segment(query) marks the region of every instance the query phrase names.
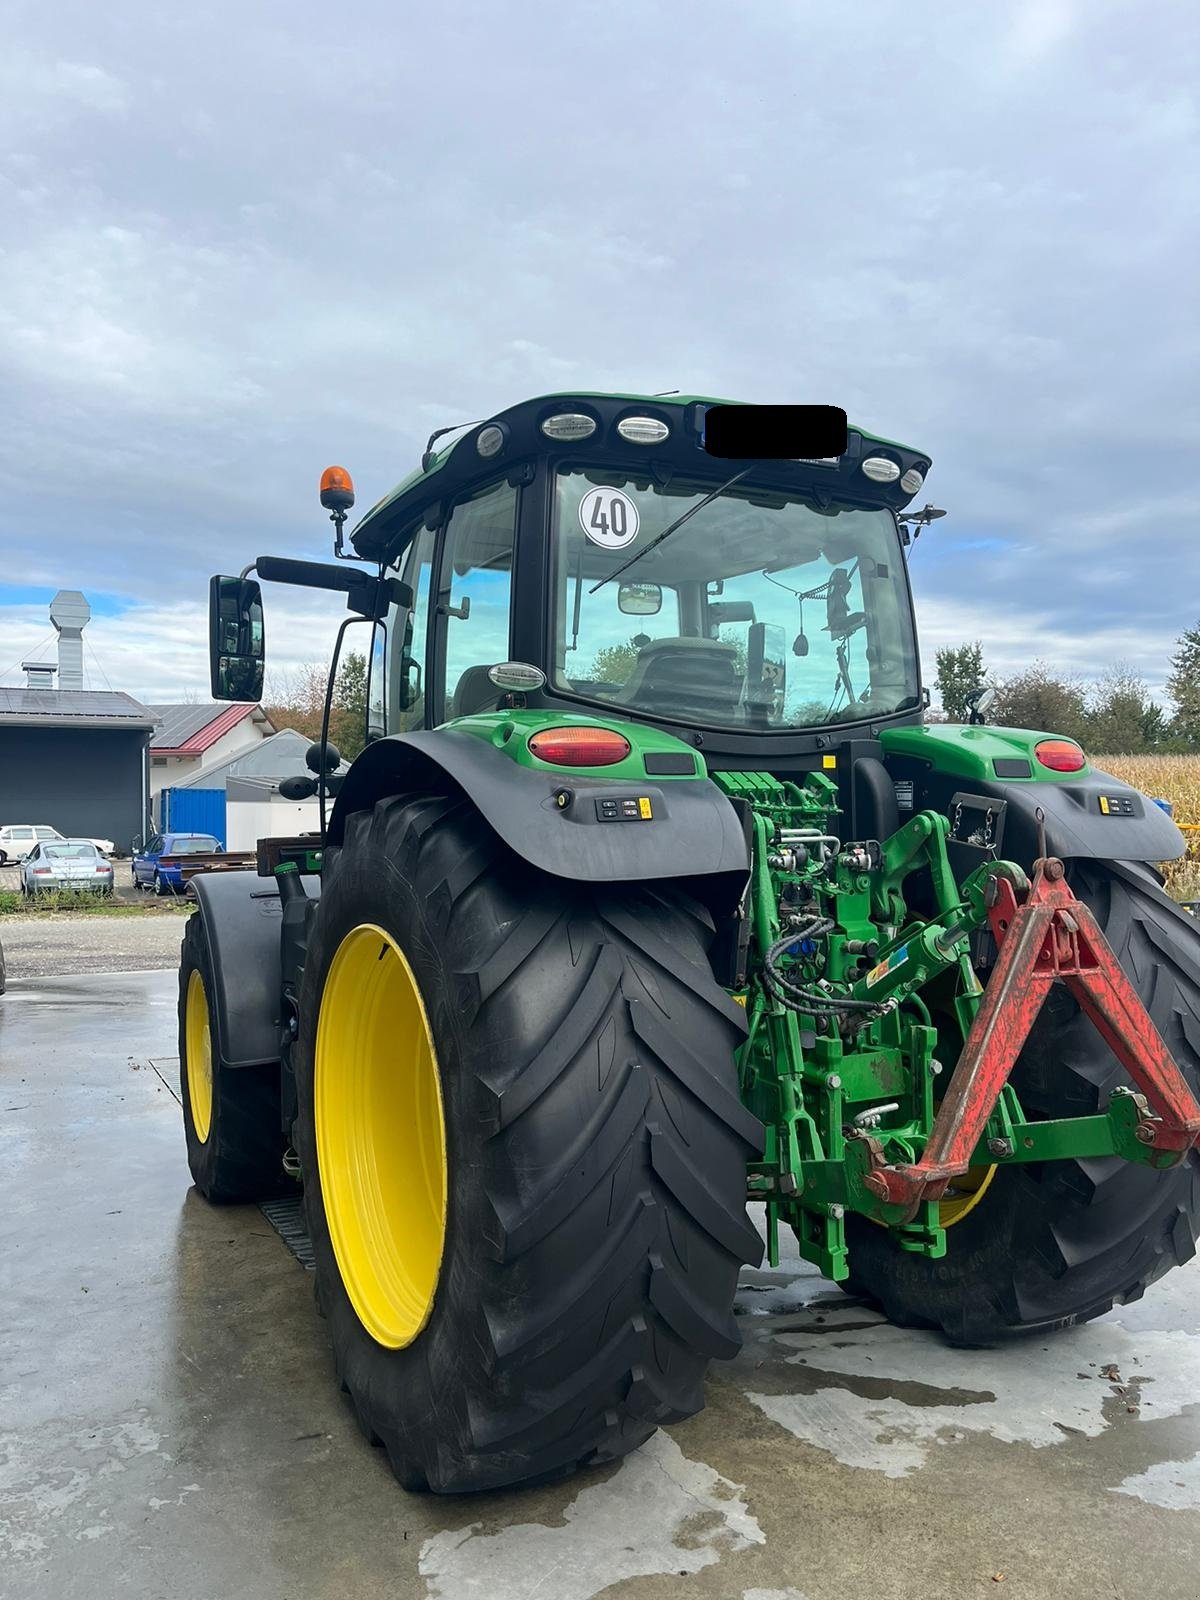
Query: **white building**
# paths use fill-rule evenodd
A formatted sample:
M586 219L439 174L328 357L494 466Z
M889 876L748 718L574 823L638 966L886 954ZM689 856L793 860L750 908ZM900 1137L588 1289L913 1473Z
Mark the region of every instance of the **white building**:
M203 768L217 766L256 746L277 731L259 704L206 702L198 704L159 704L148 707L159 722L150 742L150 794L156 797L162 789L187 783Z
M315 798L291 802L278 793L279 780L294 775L310 775L305 758L311 741L296 730L286 728L223 760L203 763L188 779L164 786L180 791L197 790L224 792L224 844L229 851L254 850L258 838L291 836L319 831L319 801ZM155 802L155 819L158 827L166 827L161 790Z

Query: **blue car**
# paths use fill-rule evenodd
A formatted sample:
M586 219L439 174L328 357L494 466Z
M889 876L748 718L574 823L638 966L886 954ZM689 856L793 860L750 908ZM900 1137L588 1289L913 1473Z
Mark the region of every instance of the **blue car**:
M156 895L177 894L183 893L184 885L181 868L177 861L163 859L182 855L222 853L222 846L214 836L194 833L167 833L153 835L142 848L135 851L132 857L132 877L134 887L142 889L152 888Z

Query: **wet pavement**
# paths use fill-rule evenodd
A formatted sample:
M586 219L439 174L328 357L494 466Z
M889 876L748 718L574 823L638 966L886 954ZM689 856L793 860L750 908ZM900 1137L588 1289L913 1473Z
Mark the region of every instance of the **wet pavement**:
M712 1369L707 1410L614 1467L545 1489L453 1500L405 1495L358 1432L338 1390L307 1275L256 1208L211 1210L189 1188L175 1087L174 973L16 979L0 1004L0 1588L4 1600L358 1600L691 1600L835 1600L919 1596L1134 1597L1195 1600L1200 1584L1200 1267L1186 1267L1128 1306L1087 1327L994 1351L956 1352L934 1336L895 1329L793 1260L777 1272L747 1272L738 1298L746 1344L736 1361Z

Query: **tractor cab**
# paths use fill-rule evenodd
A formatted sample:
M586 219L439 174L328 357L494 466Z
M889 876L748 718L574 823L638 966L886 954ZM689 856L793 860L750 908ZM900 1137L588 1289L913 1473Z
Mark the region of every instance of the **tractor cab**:
M413 600L393 608L375 652L374 731L409 732L511 704L511 692L488 674L513 660L538 668L545 682L524 692L524 705L653 721L728 752L729 764L761 764L760 739L769 735L778 758L814 751L814 730L920 718L921 688L899 513L923 482L929 459L851 429L844 456L809 460L727 460L704 448L708 401L587 396L530 401L463 433L368 514L350 536L360 556L378 558Z

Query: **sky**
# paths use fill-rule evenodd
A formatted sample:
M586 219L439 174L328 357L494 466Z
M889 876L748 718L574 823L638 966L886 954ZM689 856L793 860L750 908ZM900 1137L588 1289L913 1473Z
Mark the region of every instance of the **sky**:
M205 612L208 575L237 571L259 553L328 556L330 532L315 487L331 461L352 470L363 511L412 468L430 430L561 388L682 392L843 405L858 424L932 453L925 497L948 509L911 555L927 679L937 646L977 638L998 678L1038 658L1088 678L1123 660L1161 694L1175 637L1200 618L1200 204L1200 14L1191 0L934 4L583 0L400 7L382 0L207 0L200 5L9 0L0 69L0 683L19 684L24 656L54 656L47 604L58 587L82 588L94 608L84 654L89 683L157 701L207 697ZM275 589L267 594L268 650L276 671L324 658L341 615L336 597Z

